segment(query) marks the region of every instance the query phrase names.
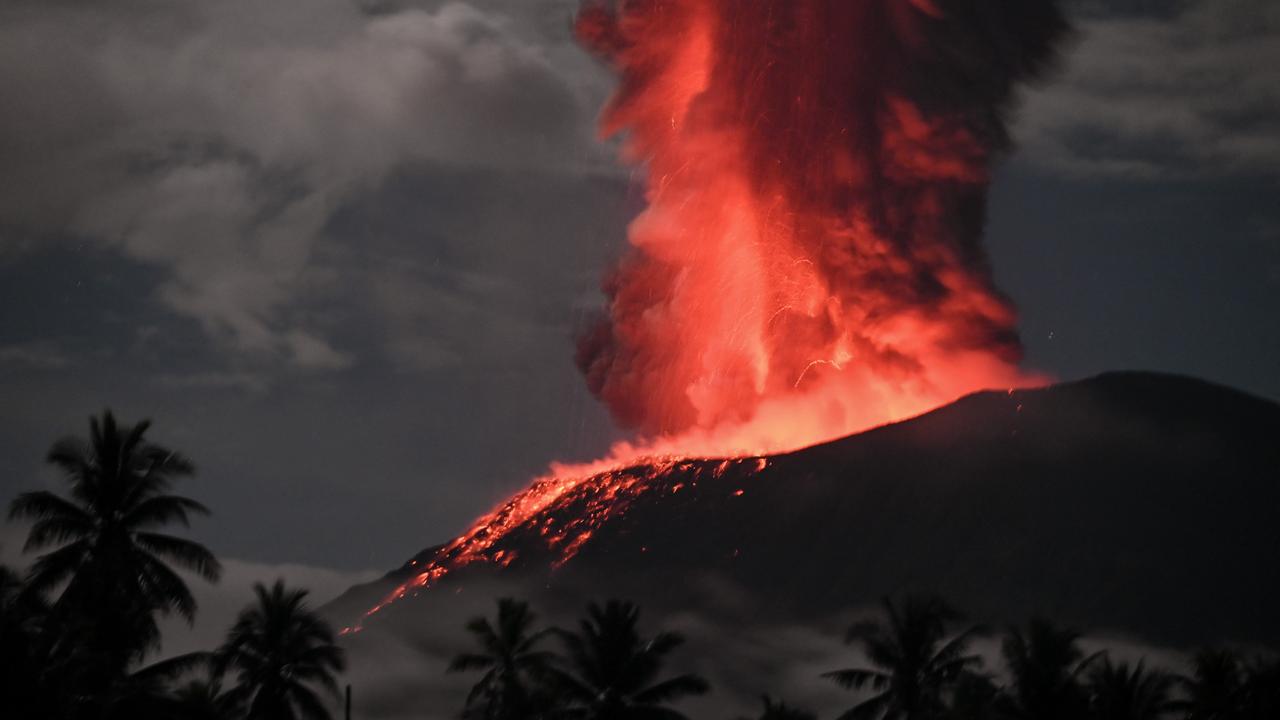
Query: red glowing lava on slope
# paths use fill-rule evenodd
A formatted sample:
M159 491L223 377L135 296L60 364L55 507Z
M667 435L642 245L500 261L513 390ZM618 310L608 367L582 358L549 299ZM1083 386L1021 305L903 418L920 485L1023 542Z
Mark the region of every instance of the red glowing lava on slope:
M990 164L1008 145L1004 118L1017 83L1040 72L1066 28L1054 2L1041 0L618 0L586 4L576 24L581 43L615 68L621 85L602 117L603 135L625 134L624 159L647 173L647 207L629 227L630 249L606 281L607 311L580 339L577 360L591 389L640 440L618 446L608 459L580 466L558 466L456 539L386 603L471 562L510 562L489 552L497 539L578 494L589 493L592 508L582 522L547 538L569 558L597 526L681 457L751 457L795 449L915 415L978 389L1030 385L1037 380L1021 372L1015 311L994 285L981 241Z

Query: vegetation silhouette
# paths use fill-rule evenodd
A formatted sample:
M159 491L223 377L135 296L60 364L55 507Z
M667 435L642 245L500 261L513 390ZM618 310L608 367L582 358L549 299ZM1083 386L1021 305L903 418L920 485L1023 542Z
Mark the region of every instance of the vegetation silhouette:
M326 720L331 716L318 690L328 693L334 701L340 696L336 676L345 669L344 651L336 645L333 630L306 605L307 590L287 589L283 580L277 580L270 589L259 583L254 586L255 602L241 612L228 634L226 642L214 655L214 673L218 678L230 672L236 674L236 684L228 692L233 705L243 709L247 720L292 720L299 718Z
M934 597L910 596L897 605L887 597L882 602L884 619L859 622L849 629L845 639L847 643L860 645L873 667L836 670L823 675L846 689L857 690L868 688L875 693L841 715L840 720L863 720L867 718L884 718L888 720L917 720L940 717L947 707L947 697L965 675L981 665L981 657L968 653L969 642L982 631L975 625L951 636L951 626L961 619L961 615L942 600Z
M121 425L109 411L91 420L88 440L60 439L47 455L68 483L65 495L44 491L22 493L11 503L10 519L32 521L25 550L41 552L25 575L0 565L0 708L4 717L43 720L330 720L346 660L331 627L306 605L307 590L258 584L219 648L146 662L159 643L158 618L173 614L192 622L199 608L179 569L214 582L221 572L217 558L199 543L164 532L209 511L196 500L170 493L175 482L195 472L190 460L145 438L150 424ZM837 670L822 676L863 695L841 720L1275 720L1280 717L1280 661L1273 652L1247 656L1229 649L1207 648L1191 656L1185 676L1083 652L1080 632L1041 618L1006 629L1000 643L1002 667L988 671L971 646L983 631L938 597L908 596L882 600L881 617L853 625L844 639L864 652L869 666ZM474 617L465 627L476 647L453 658L449 671L482 673L464 702L463 717L487 720L682 720L676 702L709 692L709 682L695 674L667 675L665 665L684 640L674 632L641 635L638 605L619 601L590 605L574 630L540 628L528 603L504 597L492 618ZM815 715L764 696L761 720L815 720ZM551 636L559 640L559 651L546 647Z
M548 710L547 717L571 720L609 720L614 718L679 720L685 716L669 707L671 703L686 697L706 694L710 689L706 679L687 673L659 680L667 657L685 642L682 636L671 632L661 632L647 640L639 632L639 607L629 602L611 600L602 605L591 602L576 631L556 630L564 646L563 661L552 666L551 677L555 691L562 700L561 706Z
M784 702L776 701L768 695L762 695L763 712L758 716L758 720L817 720L817 716L809 711L787 706ZM741 718L738 720L751 720L748 718Z
M539 647L551 631L534 629L536 617L527 603L504 598L497 601L497 613L493 622L484 617L475 617L465 625L478 647L478 651L458 654L449 665L450 672L485 671L467 697L464 717L488 720L523 720L546 710L550 699L545 689L555 655Z
M173 703L178 715L186 720L231 720L242 716L233 696L223 691L220 678L205 677L203 678L191 679L180 685L172 692Z
M997 703L1002 716L1014 720L1073 720L1084 717L1090 700L1083 681L1086 670L1104 654L1096 653L1086 656L1079 645L1081 634L1074 630L1057 627L1044 618L1033 618L1024 629L1010 626L1002 642L1002 656L1009 675L1009 685Z
M1245 678L1243 685L1243 716L1248 720L1260 720L1280 717L1280 658L1273 655L1267 657L1257 657L1246 665Z
M177 479L192 475L195 467L179 453L147 441L148 420L132 426L120 425L109 410L91 420L88 440L70 437L57 441L47 455L47 461L60 469L67 484L67 498L46 490L22 493L11 503L10 518L33 521L24 550L52 549L33 562L23 593L41 595L62 587L44 614L39 646L64 700L58 710L64 717L102 716L122 689L137 683L129 670L160 642L156 617L176 613L191 622L198 608L189 588L170 563L212 582L218 580L221 566L210 551L198 543L157 531L176 523L187 527L191 514L209 514L200 502L168 493Z
M222 573L220 563L204 545L163 532L169 525L189 526L191 516L210 513L199 501L170 493L175 482L194 473L194 465L178 452L146 440L150 423L120 424L109 410L90 419L88 439L64 438L54 444L46 459L61 470L67 485L66 496L47 491L22 492L10 505L10 519L32 521L24 551L42 551L25 575L0 565L0 701L6 717L40 720L200 720L329 718L328 711L311 686L336 692L335 674L343 669L342 653L329 626L304 605L305 591L255 586L256 602L243 611L220 650L188 653L143 665L147 655L159 646L158 618L173 614L193 623L198 609L195 597L175 567L214 583ZM220 680L228 672L236 673L236 686L223 693Z
M664 632L646 640L639 632L639 607L621 600L589 605L577 631L535 628L536 617L526 603L506 598L498 600L495 620L476 616L465 625L480 651L459 653L449 665L449 672L484 671L467 696L462 717L489 720L549 718L572 720L655 719L676 720L685 717L667 705L685 697L703 694L710 688L702 677L686 674L659 680L666 657L684 642L676 633ZM551 634L560 639L564 653L541 649L541 643Z
M1142 661L1132 664L1124 662L1116 663L1105 657L1091 670L1089 679L1091 719L1096 720L1158 720L1166 717L1176 707L1172 697L1174 677L1166 673L1148 669Z
M1192 660L1192 673L1175 678L1175 682L1182 690L1184 698L1176 703L1176 707L1184 712L1186 720L1227 720L1241 717L1244 700L1244 690L1241 661L1231 650L1206 648L1198 651Z
M44 621L49 606L39 594L27 590L17 572L5 566L0 566L0 697L5 698L5 703L20 713L24 712L31 716L38 716L45 696L50 695L45 683L50 680L49 665L44 647Z

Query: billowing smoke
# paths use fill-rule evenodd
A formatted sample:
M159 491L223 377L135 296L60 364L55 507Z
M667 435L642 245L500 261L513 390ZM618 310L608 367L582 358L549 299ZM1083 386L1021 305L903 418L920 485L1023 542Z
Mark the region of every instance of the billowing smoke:
M501 543L514 532L539 537L563 564L640 494L679 491L675 479L702 467L691 456L739 456L707 467L713 475L738 462L762 471L769 460L751 455L794 449L930 409L969 391L1034 382L1017 368L1021 353L1013 308L994 286L981 242L990 164L1009 145L1005 119L1016 83L1042 71L1067 26L1049 0L621 0L585 6L577 24L582 42L616 66L622 85L603 117L604 134L626 133L625 158L646 170L648 207L629 227L630 249L605 283L609 314L582 336L577 358L590 386L622 424L641 430L640 442L618 444L604 460L554 467L418 566L418 572L366 614L370 615L472 563L509 564L516 559Z
M700 435L765 451L795 447L917 413L972 390L1025 384L1014 308L995 286L981 241L991 163L1009 147L1007 120L1017 84L1044 72L1068 26L1051 0L619 0L586 4L576 25L582 44L615 67L621 86L602 116L602 133L625 135L624 159L647 173L647 207L629 227L630 248L606 280L607 314L581 336L577 359L591 389L623 424L649 436Z

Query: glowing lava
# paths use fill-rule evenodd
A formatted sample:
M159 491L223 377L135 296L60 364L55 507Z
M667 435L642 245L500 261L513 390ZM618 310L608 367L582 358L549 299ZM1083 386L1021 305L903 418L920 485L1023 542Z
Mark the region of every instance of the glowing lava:
M583 466L558 466L455 540L386 603L471 562L511 562L491 551L496 541L516 528L543 521L547 511L571 497L588 496L590 510L577 522L544 532L548 545L570 558L611 513L619 512L665 470L689 457L746 457L795 449L915 415L982 388L1023 386L1038 381L1018 370L1021 354L1014 309L994 285L981 240L991 162L1008 146L1005 118L1016 85L1043 70L1066 26L1051 0L620 0L586 4L576 26L582 43L616 68L621 84L601 119L603 135L625 134L624 160L645 169L648 206L629 227L630 249L606 280L607 312L581 337L576 358L591 389L639 439L615 448L609 459Z

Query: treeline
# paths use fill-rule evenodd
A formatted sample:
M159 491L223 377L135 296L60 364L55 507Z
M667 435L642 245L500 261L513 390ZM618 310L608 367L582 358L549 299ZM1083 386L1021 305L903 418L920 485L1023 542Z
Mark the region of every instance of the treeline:
M25 550L39 553L24 576L0 565L0 717L37 720L330 720L345 662L331 628L307 606L305 590L259 584L218 648L154 661L160 643L159 618L173 615L194 622L198 605L178 569L215 583L222 573L216 556L199 544L168 532L209 511L197 501L171 492L195 467L180 453L147 441L148 422L121 426L109 412L90 420L89 436L55 442L46 459L62 471L66 492L23 492L10 505L10 518L31 522ZM1042 620L1003 630L1000 661L990 668L971 648L987 629L962 624L962 616L936 597L908 597L883 603L881 617L852 626L845 637L867 660L866 666L832 670L823 677L851 691L850 705L838 720L1280 720L1280 662L1273 656L1243 657L1223 648L1198 652L1185 675L1082 650L1079 633ZM685 641L676 632L642 633L638 606L618 601L590 605L574 629L542 628L526 603L503 598L492 618L477 617L465 625L475 647L452 660L449 670L479 675L470 693L453 709L432 708L432 716L461 714L469 720L682 720L678 702L712 691L706 679L694 674L668 674L664 667ZM800 699L776 700L765 694L759 717L765 720L817 720Z
M344 659L331 629L306 606L306 590L288 588L279 580L270 589L260 584L218 648L147 662L160 646L159 618L174 615L193 623L199 608L177 567L216 583L222 568L208 548L165 531L174 525L187 526L192 515L209 514L197 501L170 492L177 481L194 473L193 464L177 452L147 441L148 422L121 426L109 411L90 422L90 437L61 439L50 451L47 460L61 470L66 483L65 495L40 490L21 494L10 505L10 518L32 522L24 550L40 553L24 576L0 565L0 717L27 720L289 720L296 718L327 720Z
M853 692L854 701L836 720L1280 720L1280 662L1273 656L1244 659L1227 649L1205 649L1194 656L1189 674L1182 675L1146 665L1113 660L1105 651L1085 654L1079 633L1040 619L1003 631L1000 668L991 668L971 649L975 639L990 634L985 627L961 625L962 616L942 600L931 597L907 597L898 602L884 600L880 617L850 627L844 640L861 651L867 665L830 671L821 676ZM590 606L576 630L539 628L527 604L503 598L493 618L476 617L465 626L474 639L475 651L457 655L449 670L483 673L463 703L462 717L472 720L678 720L687 717L672 706L683 698L708 693L711 685L699 675L664 676L662 665L684 640L670 631L647 637L638 631L638 607L621 601ZM764 695L759 720L817 720L816 714Z

